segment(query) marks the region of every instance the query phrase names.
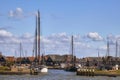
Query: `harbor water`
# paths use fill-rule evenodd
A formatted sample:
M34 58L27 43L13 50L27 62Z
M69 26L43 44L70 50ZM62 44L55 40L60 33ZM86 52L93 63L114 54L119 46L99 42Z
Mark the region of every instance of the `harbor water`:
M24 75L0 75L0 80L120 80L120 77L114 77L100 76L89 77L87 76L77 76L75 72L67 72L63 70L52 70L52 69L48 71L49 72L45 74L41 73L38 75L28 75L30 74Z

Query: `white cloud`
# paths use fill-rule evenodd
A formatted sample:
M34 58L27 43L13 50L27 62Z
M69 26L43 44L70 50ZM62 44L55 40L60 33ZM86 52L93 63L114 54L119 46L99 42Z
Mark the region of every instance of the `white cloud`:
M20 19L27 18L32 16L36 16L37 15L37 11L32 12L28 12L26 13L22 8L18 7L14 10L10 10L8 14L9 18L20 20Z
M46 37L43 38L43 41L47 52L50 53L59 53L57 52L61 53L59 54L70 53L71 45L71 36L70 36L63 32L64 33L59 33L55 34L55 33ZM80 39L80 35L74 35L74 43L75 51L79 52L79 51L83 49L88 49L92 47L88 44L84 42L81 42Z
M86 36L94 41L102 41L104 39L96 32L91 32L87 34L88 35Z
M22 38L31 38L33 36L29 33L26 33L22 35Z
M33 43L34 41L34 36L29 33L25 33L20 37L19 38L20 42L25 43Z
M28 33L26 33L21 36L16 36L10 32L5 30L0 30L0 43L1 47L0 45L0 51L6 54L7 55L12 55L13 56L14 55L13 50L19 52L20 48L19 43L21 42L23 46L23 50L26 50L30 53L28 54L32 54L33 46L33 40L34 42L33 36Z
M17 36L16 34L16 36L10 32L5 30L0 30L0 43L16 43L14 44L8 44L5 46L0 47L0 51L3 51L3 49L6 49L4 53L8 53L9 55L10 51L12 51L11 54L12 55L15 49L16 50L17 50L18 53L19 51L19 43L22 42L23 48L25 52L25 49L28 53L28 55L32 55L32 51L34 47L33 48L34 44L34 36L29 33L26 33L20 36ZM41 45L43 46L41 46L45 51L46 53L44 54L52 54L56 53L57 54L61 54L70 53L71 45L71 35L67 35L66 33L58 33L56 34L52 34L48 36L43 36L41 37L42 41L41 39L42 44ZM84 53L88 54L89 53L93 53L90 51L95 50L95 46L97 45L92 45L92 44L85 41L83 41L85 40L81 41L82 36L81 38L80 35L74 35L74 42L75 54L83 55ZM102 48L101 46L101 49L105 49L104 45ZM93 36L95 35L90 35Z
M9 13L9 17L19 19L26 17L25 16L23 11L22 8L16 8L16 10L10 10Z
M102 46L98 49L103 50L107 50L107 45L103 45L105 46Z
M8 31L4 30L0 30L0 44L2 43L8 43L6 44L8 45L4 44L2 44L0 47L0 51L6 54L13 55L15 54L12 52L16 51L19 52L20 48L19 43L22 42L23 50L24 53L25 49L28 53L28 55L32 55L32 50L34 49L33 45L34 47L34 36L29 33L26 33L20 36L15 35ZM44 54L63 54L70 53L71 49L70 51L71 47L71 36L66 34L67 33L56 33L58 34L53 34L45 37L45 36L40 37L43 39L41 40L42 44L41 43L42 52L44 49L46 53ZM88 54L89 52L92 53L91 51L93 50L93 49L90 43L86 43L85 41L81 41L82 36L81 38L80 35L74 35L74 44L75 54L79 55L83 55L84 54L84 55ZM12 44L13 42L15 44ZM10 42L11 44L9 44ZM5 45L7 46L3 46ZM85 54L83 53L87 53Z
M21 14L23 11L21 8L16 8L16 13L20 14L19 13Z
M22 43L29 42L27 43L32 42L33 42L33 37L30 33L26 33L21 36L16 36L11 33L11 32L1 29L0 32L0 42L7 43L17 43L24 42Z
M16 37L10 32L2 29L1 31L0 29L0 42L3 43L16 43L20 42L18 38Z
M13 36L12 33L8 32L9 31L3 30L1 28L0 33L0 37L12 37Z
M46 38L42 38L42 41L47 44L51 43L51 40L50 40Z
M115 35L109 34L107 37L107 39L111 45L115 45L116 43L116 39L119 43L120 41L120 35Z
M20 40L14 37L11 37L10 42L13 43L20 43Z

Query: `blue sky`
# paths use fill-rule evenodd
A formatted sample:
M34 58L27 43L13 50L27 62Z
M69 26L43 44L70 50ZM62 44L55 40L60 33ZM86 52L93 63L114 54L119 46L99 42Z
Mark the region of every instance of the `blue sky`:
M20 42L18 41L25 42L33 42L34 33L35 29L35 15L38 9L40 11L41 19L41 26L42 30L43 41L45 45L46 54L55 54L53 53L60 54L64 54L69 53L69 49L70 35L74 35L76 40L75 41L76 46L77 46L75 50L76 54L80 57L91 56L97 56L97 50L99 47L101 51L101 55L104 56L106 52L106 37L110 35L111 47L111 55L114 55L114 46L115 40L119 38L120 32L120 5L120 1L118 0L70 0L1 0L0 3L0 34L0 42L7 42L7 40L9 44L10 41L15 42ZM13 52L8 51L10 50L5 50L6 48L3 50L3 46L0 50L6 55L14 55L13 51L17 49L12 50ZM28 50L28 55L32 54L32 45L28 44L31 50L29 52ZM86 48L86 51L82 50Z

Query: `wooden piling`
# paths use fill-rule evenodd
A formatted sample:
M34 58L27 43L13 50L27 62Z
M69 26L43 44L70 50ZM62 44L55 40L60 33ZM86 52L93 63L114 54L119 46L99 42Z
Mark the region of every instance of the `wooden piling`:
M94 76L94 69L78 69L76 74L82 76Z

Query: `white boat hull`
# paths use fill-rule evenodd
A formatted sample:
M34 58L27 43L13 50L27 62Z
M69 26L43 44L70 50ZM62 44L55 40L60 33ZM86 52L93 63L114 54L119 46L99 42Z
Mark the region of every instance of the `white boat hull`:
M40 72L43 73L47 73L48 72L48 68L46 67L42 68L41 68Z

